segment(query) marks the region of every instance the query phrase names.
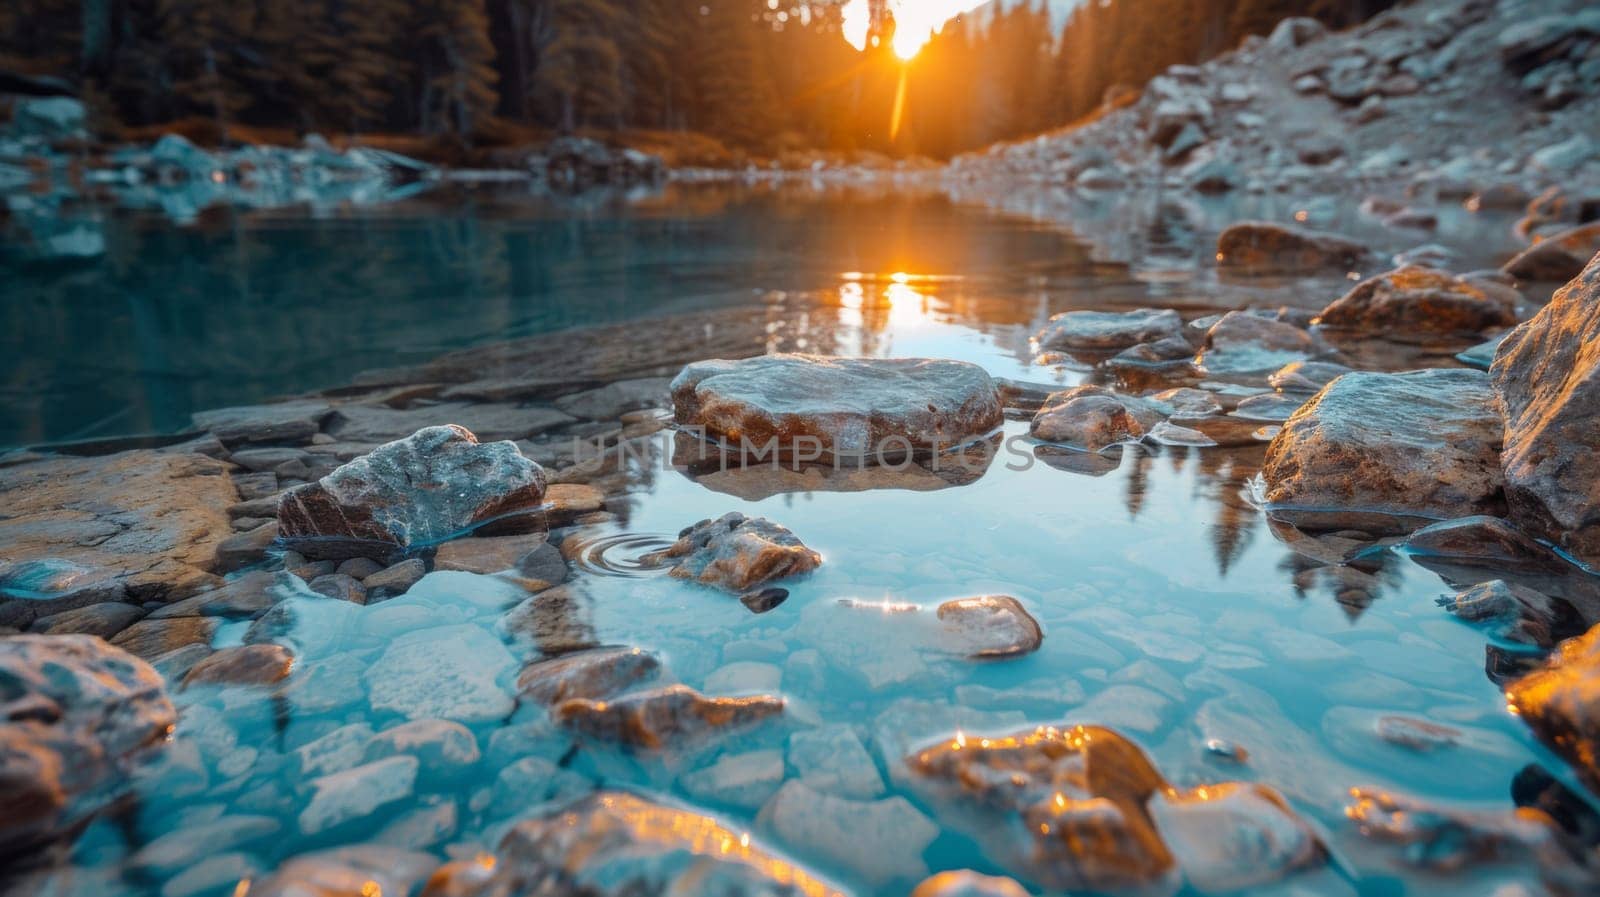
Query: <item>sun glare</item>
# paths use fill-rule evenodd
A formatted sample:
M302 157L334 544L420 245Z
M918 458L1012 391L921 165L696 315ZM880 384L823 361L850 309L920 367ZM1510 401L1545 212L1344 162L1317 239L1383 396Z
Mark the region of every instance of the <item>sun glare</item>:
M895 30L891 45L893 51L900 59L908 61L915 57L922 47L952 19L982 4L986 0L886 0L886 8L895 20ZM843 10L843 30L846 40L858 49L865 49L871 32L871 0L849 0Z

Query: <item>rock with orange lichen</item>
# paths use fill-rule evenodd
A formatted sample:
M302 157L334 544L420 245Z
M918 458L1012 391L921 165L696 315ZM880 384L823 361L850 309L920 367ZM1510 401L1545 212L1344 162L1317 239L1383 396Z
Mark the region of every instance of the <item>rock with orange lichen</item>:
M1042 889L1170 895L1185 880L1196 890L1210 893L1258 886L1321 863L1325 854L1317 837L1274 790L1257 784L1227 783L1184 791L1172 787L1138 747L1113 730L1088 725L1069 728L1043 727L1002 737L956 736L905 757L912 788L946 811L945 817L971 834L1007 873Z
M1486 281L1470 280L1428 267L1408 265L1363 281L1323 310L1317 322L1325 327L1368 332L1399 340L1437 335L1450 336L1476 336L1493 329L1517 324L1516 304L1521 295L1510 287Z
M421 897L521 897L574 894L590 897L631 897L635 895L675 894L726 897L849 897L847 891L760 844L750 833L704 813L657 802L619 790L588 795L569 805L517 824L505 835L494 856L449 864L437 870Z
M125 783L122 777L142 755L164 743L176 721L176 712L165 691L162 678L150 665L96 637L83 635L17 635L0 639L0 682L4 682L4 724L0 726L0 861L30 854L67 833L116 795Z
M1432 369L1393 374L1353 372L1334 380L1293 415L1270 444L1261 473L1268 514L1306 530L1357 529L1373 533L1403 533L1437 520L1501 512L1503 476L1500 467L1501 425L1498 404L1485 376L1479 371Z
M687 365L671 383L677 423L703 428L707 437L728 441L734 449L767 455L821 457L825 455L892 464L907 455L924 455L987 435L1003 423L996 383L980 366L961 361L916 358L898 359L850 358L781 354L734 361L712 360Z
M708 697L682 684L624 694L611 700L570 699L556 706L552 712L558 722L588 736L644 749L659 749L712 732L748 725L781 714L784 706L782 698L765 695L738 697Z
M736 593L743 593L769 582L810 572L821 564L821 555L808 548L790 530L763 518L749 518L739 512L731 512L714 520L704 520L682 531L677 542L665 550L647 555L643 560L646 565L670 566L670 575Z
M1545 666L1512 683L1506 691L1509 704L1546 743L1576 766L1591 789L1600 794L1600 626L1596 626L1583 635L1563 642Z
M1503 406L1505 419L1503 465L1510 516L1520 526L1590 564L1600 564L1600 463L1595 447L1600 444L1600 357L1594 349L1600 342L1600 259L1598 255L1578 277L1566 285L1535 317L1512 332L1500 346L1490 374Z

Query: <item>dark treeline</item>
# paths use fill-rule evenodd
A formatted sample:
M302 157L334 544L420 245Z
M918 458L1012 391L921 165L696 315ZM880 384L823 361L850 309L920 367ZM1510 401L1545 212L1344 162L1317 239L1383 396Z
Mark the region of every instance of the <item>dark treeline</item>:
M860 150L941 156L1069 123L1094 110L1113 85L1138 86L1172 63L1202 61L1291 15L1314 15L1335 26L1351 24L1390 4L1384 0L1089 0L1057 36L1044 12L1026 3L992 17L984 29L950 25L907 65L884 49L857 52L840 37L838 0L772 7L766 0L7 0L0 4L0 70L64 77L78 88L103 128L155 126L184 120L330 134L385 132L485 141L535 128L548 132L649 130L704 133L738 149L765 155L803 149ZM890 122L904 80L905 113L897 130Z

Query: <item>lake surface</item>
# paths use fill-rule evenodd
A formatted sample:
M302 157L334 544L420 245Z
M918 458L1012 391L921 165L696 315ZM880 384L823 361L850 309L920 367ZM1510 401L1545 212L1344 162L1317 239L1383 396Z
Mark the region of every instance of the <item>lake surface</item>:
M1526 852L1481 865L1448 825L1418 848L1369 839L1346 817L1353 787L1379 788L1444 807L1503 814L1531 801L1560 806L1580 831L1596 810L1572 772L1511 715L1484 665L1491 638L1435 605L1456 588L1401 554L1380 546L1359 569L1308 560L1249 501L1265 442L1229 447L1132 446L1094 457L1034 444L1021 415L1005 423L1005 450L964 482L783 482L749 471L691 476L662 443L628 471L616 519L555 534L576 566L570 624L596 643L656 651L675 679L711 694L779 692L790 702L784 718L664 759L561 738L526 704L507 719L472 727L486 758L471 780L431 789L385 811L385 821L450 814L450 830L425 846L445 857L490 850L506 825L541 799L597 786L630 787L706 810L862 895L905 895L926 872L962 868L1021 876L905 785L899 759L908 748L957 731L1000 735L1037 723L1097 723L1128 735L1177 786L1244 780L1273 786L1325 841L1330 862L1247 890L1254 894L1513 894L1542 888ZM149 214L96 210L105 255L62 262L9 253L4 263L6 381L0 441L11 444L183 429L194 410L344 384L363 370L422 361L446 350L584 325L625 323L643 345L664 316L761 305L771 310L773 351L959 358L1014 380L1075 385L1084 369L1034 364L1029 338L1051 314L1071 308L1179 307L1188 318L1249 305L1317 310L1347 286L1347 277L1229 283L1204 266L1216 228L1238 216L1306 217L1395 251L1438 240L1460 270L1494 264L1511 244L1504 222L1447 212L1440 234L1396 235L1367 223L1350 204L1266 196L1204 206L1149 198L1130 203L1062 195L717 186L673 189L658 198L579 205L475 193L331 215L214 211L183 227ZM297 668L333 670L353 696L302 688L267 712L223 697L198 697L175 737L200 759L168 761L121 819L95 825L78 845L83 884L157 893L180 869L129 871L137 851L165 833L202 830L220 815L282 818L286 834L226 846L238 870L265 870L298 851L330 844L293 835L293 751L345 725L395 722L361 702L357 683L399 636L469 626L501 639L503 609L519 597L502 579L435 572L404 597L368 608L323 601L296 621ZM696 521L732 511L772 518L825 557L776 609L757 615L729 596L632 569L640 555ZM760 810L778 782L735 787L708 771L733 758L784 756L782 778L797 777L795 735L817 729L861 743L878 800L906 799L881 830L843 819L776 828ZM975 662L941 649L932 609L950 597L1015 595L1044 627L1043 648L1015 661ZM543 757L545 776L531 785L505 772L523 757ZM1393 732L1453 732L1422 746ZM512 641L519 663L534 649Z

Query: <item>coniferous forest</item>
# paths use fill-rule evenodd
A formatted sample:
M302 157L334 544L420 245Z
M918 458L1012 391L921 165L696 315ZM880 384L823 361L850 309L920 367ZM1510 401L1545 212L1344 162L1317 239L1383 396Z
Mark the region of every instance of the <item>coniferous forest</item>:
M769 0L11 0L0 6L0 70L63 79L89 102L102 133L181 123L334 135L381 133L438 137L482 146L529 133L655 131L700 133L746 152L765 156L800 149L859 150L940 157L1059 126L1089 115L1117 85L1136 87L1171 64L1200 62L1291 15L1313 15L1334 26L1350 25L1390 5L1384 0L1101 0L1080 5L1061 29L1030 1L946 27L908 64L883 45L860 53L842 39L839 3L782 4ZM889 124L903 77L905 94L903 125L892 134Z

